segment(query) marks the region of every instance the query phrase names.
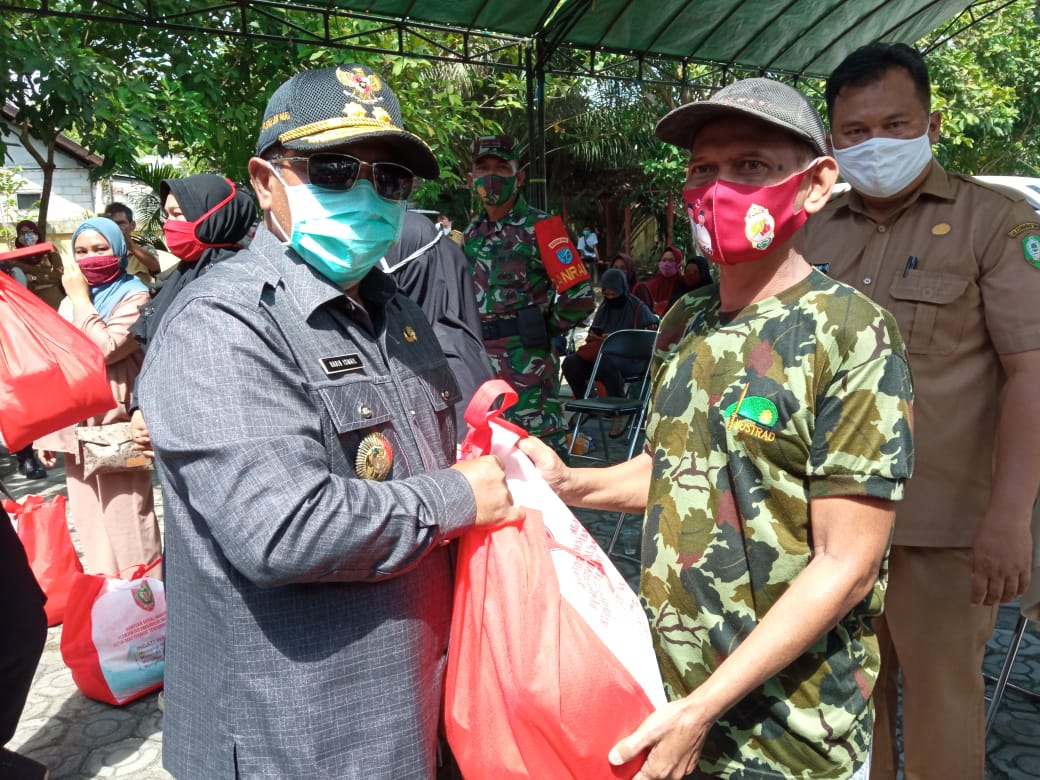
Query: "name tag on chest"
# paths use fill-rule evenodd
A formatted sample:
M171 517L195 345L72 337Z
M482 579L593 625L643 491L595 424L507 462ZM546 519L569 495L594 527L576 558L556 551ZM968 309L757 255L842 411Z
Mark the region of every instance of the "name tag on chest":
M360 371L363 367L363 363L359 355L355 354L340 356L320 358L320 360L323 370L327 376L332 377L355 371Z

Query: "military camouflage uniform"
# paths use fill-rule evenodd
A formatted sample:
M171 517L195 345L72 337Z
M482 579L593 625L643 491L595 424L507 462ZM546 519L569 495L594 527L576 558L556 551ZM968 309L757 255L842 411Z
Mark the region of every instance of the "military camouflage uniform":
M566 333L593 313L595 301L591 285L586 280L557 295L539 255L534 225L548 215L529 206L519 195L511 211L496 224L484 212L465 231L463 247L468 258L477 293L477 303L482 322L491 327L498 322L507 322L522 308L536 304L546 317L549 337ZM543 346L524 347L518 335L490 339L485 333L485 345L495 374L509 382L519 394L518 403L504 415L536 436L552 440L565 431L561 405L558 399L560 387L558 364L550 343Z
M682 698L704 682L783 594L811 559L810 499L831 496L860 496L898 500L913 465L909 412L911 381L898 328L891 316L851 288L814 271L806 280L729 318L720 313L717 287L702 288L680 299L663 320L653 369L655 380L647 437L654 466L645 527L641 588L666 686L671 698ZM871 594L797 660L729 710L710 731L698 769L722 778L847 778L866 760L873 716L868 697L878 673L878 647L869 618L881 612L887 573L885 564Z

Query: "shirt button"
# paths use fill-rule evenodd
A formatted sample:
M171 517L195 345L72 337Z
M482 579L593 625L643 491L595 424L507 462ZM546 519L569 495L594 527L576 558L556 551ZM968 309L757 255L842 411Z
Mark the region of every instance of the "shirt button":
M867 277L863 279L863 284L868 285L872 284L872 279L871 277Z
M885 233L887 228L883 225L879 225L878 228L878 232L881 233Z
M450 396L451 395L449 391L445 390L442 390L440 396L441 394L442 399L446 401L449 400Z
M363 417L367 418L371 418L373 414L371 408L366 405L364 405L359 408L359 410Z

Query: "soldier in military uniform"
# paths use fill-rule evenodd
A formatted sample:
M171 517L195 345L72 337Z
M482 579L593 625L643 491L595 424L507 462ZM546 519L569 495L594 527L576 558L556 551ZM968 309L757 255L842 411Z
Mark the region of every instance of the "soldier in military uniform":
M486 208L465 230L463 248L468 258L477 293L477 302L481 317L483 338L494 372L517 390L520 399L505 415L530 432L560 446L565 429L559 395L559 366L551 345L553 337L566 333L592 314L595 304L593 290L587 279L562 290L554 285L541 255L534 226L549 215L529 206L518 190L526 175L519 168L519 153L515 138L505 135L477 137L473 145L472 185Z
M758 78L735 82L707 100L680 106L657 124L657 137L691 151L684 201L704 217L709 237L700 250L720 265L720 284L694 290L676 302L660 324L646 453L608 469L567 469L550 449L531 441L521 445L569 505L645 511L640 587L670 701L614 746L608 759L617 766L649 750L638 778L864 778L868 769L872 720L870 694L880 663L871 621L883 605L886 552L896 505L912 467L910 374L895 319L867 298L812 268L799 251L805 219L825 206L837 175L820 117L801 93L775 81Z

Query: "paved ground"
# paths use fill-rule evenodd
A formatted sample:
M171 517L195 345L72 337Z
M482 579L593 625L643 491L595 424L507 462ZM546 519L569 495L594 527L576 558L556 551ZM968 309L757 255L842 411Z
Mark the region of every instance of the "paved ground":
M89 700L77 691L59 653L60 625L49 630L48 640L19 728L8 747L49 765L52 779L125 778L135 780L168 780L172 777L161 768L162 717L153 695L119 708ZM988 780L1023 780L1040 777L1040 701L1009 690L1001 706L989 744ZM13 459L0 449L0 475L18 499L31 493L51 495L64 490L63 471L52 469L47 480L30 482L16 474ZM1012 675L1013 682L1040 692L1040 634L1028 631ZM1004 607L990 646L986 667L987 673L997 676L1017 614L1014 606ZM608 545L616 524L617 514L579 510L577 514L604 547ZM614 556L620 570L633 582L639 574L636 563ZM624 525L635 528L639 518L629 518ZM161 497L156 489L156 504L161 513ZM624 552L620 542L614 552Z

